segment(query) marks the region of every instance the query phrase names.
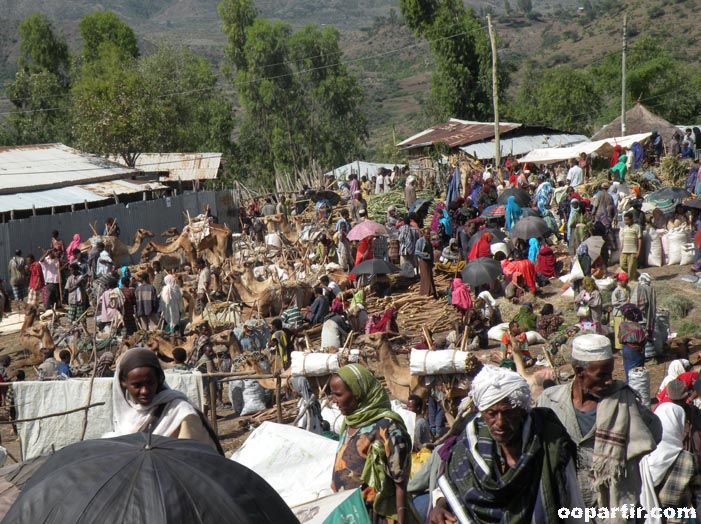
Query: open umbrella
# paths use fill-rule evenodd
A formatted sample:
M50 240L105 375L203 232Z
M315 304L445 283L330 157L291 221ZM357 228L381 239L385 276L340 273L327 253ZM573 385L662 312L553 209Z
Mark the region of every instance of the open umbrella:
M483 257L469 262L461 272L462 280L470 285L474 289L480 286L494 282L498 277L502 275L502 271L501 264L494 259Z
M492 218L501 217L505 217L505 206L497 204L498 205L493 205L488 207L483 210L482 215L484 217Z
M72 524L98 522L102 524L135 523L165 524L170 523L217 524L252 523L256 524L277 523L292 524L298 521L279 495L260 477L251 470L218 454L208 446L192 440L173 439L139 433L110 439L87 440L66 447L51 456L25 485L22 493L3 520L7 524L33 523L54 524Z
M591 236L584 241L588 248L588 253L592 261L595 261L601 254L603 248L605 244L604 238L599 236Z
M350 274L361 275L365 274L369 275L397 273L401 271L398 267L382 259L371 259L361 263L352 270Z
M323 200L328 200L329 204L335 206L341 202L341 197L339 194L329 190L318 190L311 194L310 197L313 202L317 202Z
M514 239L519 238L527 241L531 238L537 238L546 236L549 232L549 228L546 222L542 218L531 216L519 219L513 226L511 232L511 237Z
M701 209L701 198L695 198L682 203L685 207L697 209Z
M669 187L657 191L649 195L648 196L648 200L652 201L675 200L680 200L684 198L687 198L692 195L685 189L678 187Z
M540 213L536 210L532 208L528 207L526 207L522 209L522 217L530 217L528 216L537 217L541 217Z
M522 189L516 188L508 188L501 193L497 199L497 203L505 205L509 197L514 196L517 204L521 207L529 207L531 202L531 197L528 192Z
M383 235L388 235L389 233L388 229L383 225L370 220L361 222L352 228L347 235L348 240L355 240L359 241L370 236Z
M432 201L424 198L419 198L413 203L409 209L409 212L417 213L427 213L429 208Z
M499 229L493 228L487 228L476 232L476 233L471 236L468 242L467 246L470 250L482 235L488 232L492 234L492 239L491 244L502 242L506 239L506 234Z

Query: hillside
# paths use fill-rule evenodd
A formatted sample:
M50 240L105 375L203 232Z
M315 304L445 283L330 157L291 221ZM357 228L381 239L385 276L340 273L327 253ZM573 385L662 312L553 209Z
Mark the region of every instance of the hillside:
M660 0L532 0L533 11L528 17L517 11L524 0L468 0L479 13L493 12L502 60L510 63L511 81L506 99L513 97L522 82L525 58L532 62L534 71L542 71L560 64L582 67L600 63L608 53L620 49L622 14L625 9L629 17L629 36L632 41L641 34L653 35L682 58L697 62L698 58L693 51L701 34L693 28L695 11L701 6L701 0L677 0L673 3ZM429 124L422 110L422 102L430 89L432 57L425 42L418 40L398 19L398 0L257 0L256 4L261 16L285 20L298 27L310 22L336 25L342 32L342 45L351 69L359 78L366 93L371 129L368 157L389 159L382 152L389 152L393 137L402 138ZM37 10L46 13L67 36L73 48L79 46L77 23L83 15L97 9L112 9L136 30L142 49L147 51L155 42L164 41L184 45L218 63L225 40L216 9L219 0L104 0L97 4L88 0L0 0L0 81L13 76L17 50L17 26L21 19ZM582 4L587 6L585 11L577 10ZM609 115L600 115L603 122Z

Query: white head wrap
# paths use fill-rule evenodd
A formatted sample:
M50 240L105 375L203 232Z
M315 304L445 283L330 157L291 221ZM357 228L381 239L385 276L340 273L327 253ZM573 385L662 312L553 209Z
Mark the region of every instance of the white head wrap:
M594 362L607 360L613 358L610 340L605 336L597 334L584 334L574 338L572 344L572 351L571 355L572 359L585 362Z
M661 383L659 389L659 393L666 387L668 383L675 379L680 375L685 372L690 368L690 362L686 359L678 359L671 362L667 370L667 375L663 379Z
M639 284L645 284L650 285L652 281L652 280L651 276L647 273L639 273L638 280Z
M503 242L497 242L490 245L490 252L494 255L499 252L501 252L507 257L509 256L510 252L510 251L507 244Z
M530 388L526 380L517 373L510 370L489 365L485 365L472 381L471 396L479 411L483 411L503 400L508 398L513 407L519 407L529 411L531 407L531 395Z

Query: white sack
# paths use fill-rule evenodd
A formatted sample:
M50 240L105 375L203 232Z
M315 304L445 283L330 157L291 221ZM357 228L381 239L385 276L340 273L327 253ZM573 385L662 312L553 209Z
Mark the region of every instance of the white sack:
M492 327L488 331L488 339L498 341L500 342L504 333L508 330L508 323L503 323Z
M662 245L657 231L652 227L647 230L647 233L650 247L647 259L648 265L652 267L662 267L663 258Z
M467 361L470 356L468 352L447 349L441 350L428 350L412 349L410 355L410 371L411 375L435 375L448 374L465 373L467 369Z
M668 243L668 263L671 265L679 265L681 261L682 248L683 244L687 243L689 239L688 230L681 228L672 231L667 235Z
M683 243L681 250L681 256L680 265L686 265L693 264L695 257L695 245L692 243Z
M318 353L308 353L293 351L291 355L291 374L294 376L305 376L310 377L319 376L323 376L335 373L339 369L338 358L338 354Z

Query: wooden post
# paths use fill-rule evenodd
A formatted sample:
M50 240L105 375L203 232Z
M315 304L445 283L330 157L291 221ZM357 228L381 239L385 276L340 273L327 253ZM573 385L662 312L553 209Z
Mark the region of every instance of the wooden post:
M216 408L216 384L214 379L210 377L209 382L209 391L210 413L210 422L211 426L215 433L218 433L217 425Z
M277 418L277 422L281 425L283 422L282 406L281 393L281 382L282 380L280 374L277 374L276 379L276 396Z
M626 136L626 121L625 117L626 109L626 68L627 32L627 14L624 13L623 22L622 49L622 53L621 72L622 76L621 99L621 136Z
M488 27L491 45L492 55L492 77L493 99L493 103L495 135L495 169L499 170L501 161L500 142L499 115L498 79L497 68L498 63L496 37L492 24L491 15L487 15Z

